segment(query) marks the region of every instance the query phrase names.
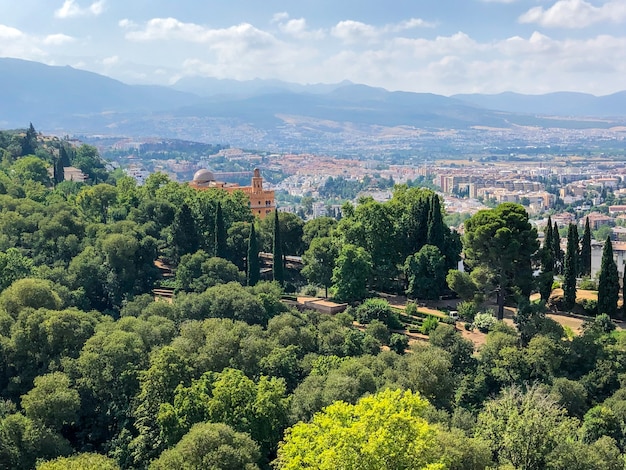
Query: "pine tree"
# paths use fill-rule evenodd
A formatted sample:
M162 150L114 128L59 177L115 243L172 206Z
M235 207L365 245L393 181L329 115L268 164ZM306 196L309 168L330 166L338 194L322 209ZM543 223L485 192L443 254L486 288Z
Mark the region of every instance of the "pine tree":
M589 224L589 220L587 217L582 241L580 261L580 276L591 276L591 232Z
M228 257L227 232L226 231L221 203L222 202L218 201L217 206L215 218L215 256L222 258L227 259Z
M554 266L554 270L555 274L563 274L563 252L560 246L560 236L557 224L555 221L553 228L553 238L552 242L553 250Z
M256 235L254 221L250 228L247 258L247 283L250 287L256 285L260 278L260 271L259 254L258 241Z
M433 194L430 200L430 206L428 214L427 231L427 244L435 246L440 249L442 249L444 244L444 222L441 213L441 209L439 197L437 194Z
M284 284L284 277L283 254L280 232L279 219L277 209L274 212L274 223L273 246L273 279L278 282L279 282L281 286Z
M603 251L598 286L598 314L607 313L611 318L615 317L617 310L617 305L619 293L619 277L617 267L613 256L612 243L610 237L607 237Z
M575 224L570 224L568 229L567 250L565 259L563 287L564 295L564 305L567 310L571 310L574 306L576 302L576 287L577 267L579 254L578 250L579 242L577 228Z

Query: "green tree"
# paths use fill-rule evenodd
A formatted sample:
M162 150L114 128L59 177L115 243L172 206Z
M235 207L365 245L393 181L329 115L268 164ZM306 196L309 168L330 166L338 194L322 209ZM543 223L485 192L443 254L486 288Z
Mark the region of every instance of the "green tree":
M283 249L281 239L281 233L280 229L278 211L274 211L274 220L273 243L273 279L282 286L284 283L284 270Z
M33 308L45 308L53 310L57 310L61 308L62 302L52 283L48 280L29 278L25 278L16 281L12 284L0 294L0 306L8 313L16 318L21 309L28 307Z
M112 459L100 454L90 453L81 453L68 457L60 457L56 459L40 463L37 465L36 470L120 470L119 465Z
M564 262L563 257L563 252L561 248L560 235L557 224L558 223L554 222L552 233L552 248L554 264L554 272L558 275L563 273L563 267Z
M55 186L60 183L64 181L64 169L62 160L60 156L54 158L53 165L53 181Z
M433 299L438 299L441 291L445 284L446 280L446 272L445 259L438 247L428 244L422 247L419 251L405 260L404 270L408 283L406 293L410 298Z
M533 276L531 262L533 256L538 248L538 244L536 231L528 221L528 215L521 205L510 203L504 203L491 210L481 210L465 222L465 235L464 239L465 261L471 270L480 269L487 273L485 287L497 294L498 308L497 317L502 320L504 313L504 306L505 300L509 294L515 291L526 297L530 296L533 284Z
M579 250L579 240L576 225L574 224L570 224L568 229L567 246L567 250L565 259L563 287L564 295L564 306L567 310L571 310L574 306L576 302L576 280L578 272Z
M32 259L22 255L18 249L14 248L9 248L5 253L0 252L0 292L10 286L13 282L33 275L35 270Z
M337 226L337 220L331 217L317 217L319 218L312 219L306 222L303 227L303 231L302 240L307 248L315 238L329 237L334 228Z
M249 238L247 254L247 285L252 286L256 285L260 278L260 266L259 257L258 240L256 235L254 222L250 226Z
M21 144L21 156L34 155L36 151L38 146L37 139L37 133L31 121L28 129L27 129Z
M330 237L322 237L318 238L313 238L308 249L304 253L302 258L303 264L302 275L311 283L325 288L325 296L328 297L328 289L332 284L333 271L338 254L338 250L336 244Z
M227 231L224 222L224 218L222 210L221 202L218 200L215 218L215 252L217 257L221 258L228 259Z
M585 220L585 226L582 241L580 253L580 276L591 276L591 233L588 216Z
M34 381L34 388L22 397L22 406L27 417L52 429L60 431L64 425L69 425L75 423L77 416L77 412L80 406L79 392L70 387L70 381L67 375L61 372L54 373L36 377Z
M332 279L336 298L347 301L363 300L367 295L367 282L372 265L371 256L361 247L349 244L345 244L341 249L334 268Z
M424 469L433 470L445 468L437 440L436 430L423 417L428 405L427 401L410 392L386 390L375 395L363 398L355 405L339 402L334 403L315 415L310 423L299 423L287 430L278 452L278 457L274 464L277 469L284 470L308 468L331 468L339 470L359 469L363 470L388 468L401 469Z
M50 185L50 179L47 164L38 157L32 156L26 156L19 159L11 166L10 173L13 176L23 183L27 181L32 181L40 183L44 185Z
M442 215L439 197L436 193L433 193L430 202L430 209L428 214L427 233L427 244L437 247L443 247L444 243L444 232L445 228Z
M194 253L199 249L200 242L195 220L188 203L183 203L177 211L171 227L171 242L175 255L175 259L178 260L185 254Z
M110 209L118 199L118 192L117 188L108 184L102 183L94 186L82 188L76 198L76 202L82 209L84 214L92 220L97 222L106 223L109 219L109 213Z
M555 266L553 239L553 229L550 215L549 217L544 232L544 236L543 245L540 250L541 270L537 280L539 290L542 301L547 302L552 291L552 287L554 280L554 270Z
M234 431L230 426L222 423L200 423L193 426L174 447L163 452L160 457L151 463L149 467L150 470L169 470L173 469L182 470L210 469L215 470L255 470L259 468L257 463L260 459L260 454L258 446L248 434Z
M525 470L539 470L547 468L546 462L553 451L563 442L574 437L577 421L567 417L565 411L536 386L532 386L525 394L516 388L505 390L498 398L487 403L483 411L479 414L476 431L477 435L491 442L492 449L501 464L509 464L518 469Z
M617 312L617 305L619 293L619 277L617 267L613 255L612 243L610 237L607 237L604 245L601 262L601 266L598 281L598 314L606 313L613 319Z

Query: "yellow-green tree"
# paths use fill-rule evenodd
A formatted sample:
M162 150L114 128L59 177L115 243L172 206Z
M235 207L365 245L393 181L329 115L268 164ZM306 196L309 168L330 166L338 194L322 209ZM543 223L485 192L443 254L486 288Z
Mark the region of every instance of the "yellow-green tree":
M363 398L354 406L341 401L334 403L315 415L310 423L301 422L286 431L284 442L281 443L274 466L281 470L308 468L346 470L411 469L437 470L446 468L437 441L437 431L422 417L429 403L410 391L388 390Z

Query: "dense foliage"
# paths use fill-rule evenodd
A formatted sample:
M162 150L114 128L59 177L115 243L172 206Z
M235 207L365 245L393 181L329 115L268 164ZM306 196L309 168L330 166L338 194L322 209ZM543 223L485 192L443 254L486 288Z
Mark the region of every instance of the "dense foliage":
M252 220L244 194L194 190L155 173L139 188L130 178L106 172L91 148L73 147L67 142L45 139L30 129L0 136L0 469L113 469L210 468L220 469L309 468L488 469L622 469L626 447L626 335L604 314L587 323L582 334L568 336L562 327L546 316L543 304L520 301L514 327L492 319L484 345L478 349L453 326L428 318L429 341L408 343L399 313L383 299L362 300L375 289L406 290L419 297L442 285L428 284L457 263L461 240L444 225L437 195L426 189L399 187L387 204L366 199L348 208L338 225L325 220L309 225L280 214L264 223ZM467 220L466 249L473 273L448 274L448 282L472 300L490 285L511 293L526 294L531 259L538 247L521 206L506 205ZM273 245L276 226L285 254L303 253L311 281L359 304L335 316L291 309L281 302L282 287L243 270L257 264L259 247ZM91 175L88 184L44 180L40 162L50 171L56 158L69 158ZM172 286L176 292L171 301L156 299L152 291L160 283ZM465 317L476 316L476 305L468 300L458 310ZM164 278L156 260L175 269L173 277ZM506 242L515 244L513 256L501 250Z

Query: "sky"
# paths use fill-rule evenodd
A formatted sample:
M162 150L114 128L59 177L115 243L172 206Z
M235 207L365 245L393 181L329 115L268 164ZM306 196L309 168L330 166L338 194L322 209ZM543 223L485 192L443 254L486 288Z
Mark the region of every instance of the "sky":
M605 95L626 89L626 0L197 0L0 0L0 56L32 60L52 65L66 65L106 75L126 83L170 85L185 77L210 77L241 80L274 79L298 83L336 83L345 80L395 90L442 94L514 92L536 94L558 91L573 91Z

